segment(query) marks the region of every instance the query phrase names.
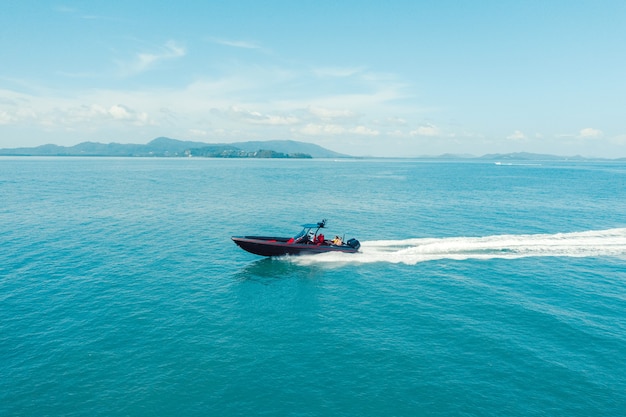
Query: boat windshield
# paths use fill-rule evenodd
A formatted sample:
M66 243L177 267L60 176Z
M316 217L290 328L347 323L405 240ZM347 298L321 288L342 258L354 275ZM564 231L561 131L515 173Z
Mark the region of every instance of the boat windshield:
M301 232L294 236L294 240L297 242L304 239L306 236L310 234L310 238L311 242L317 235L317 231L325 226L326 220L321 220L323 221L313 224L303 224ZM315 231L312 230L315 229Z
M301 229L303 230L297 234L293 239L297 241L307 235L309 229L305 227L305 228Z

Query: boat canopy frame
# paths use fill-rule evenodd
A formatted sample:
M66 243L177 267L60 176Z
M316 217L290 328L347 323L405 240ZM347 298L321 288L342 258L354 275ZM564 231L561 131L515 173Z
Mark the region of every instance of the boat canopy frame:
M300 239L308 235L311 230L315 229L314 236L315 237L319 236L318 235L319 230L325 227L327 219L323 219L321 222L315 223L311 223L300 225L304 228L293 238L296 242Z

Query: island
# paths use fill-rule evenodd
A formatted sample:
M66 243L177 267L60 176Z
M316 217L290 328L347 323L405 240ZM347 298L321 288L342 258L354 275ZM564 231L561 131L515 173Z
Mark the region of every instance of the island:
M200 142L184 141L163 137L159 137L146 144L124 144L112 142L107 144L95 142L83 142L73 146L63 146L50 144L33 147L14 148L0 149L0 155L5 156L89 156L112 157L196 157L219 158L295 158L299 159L322 158L340 158L349 156L335 152L314 144L289 140L251 141L226 144L212 144Z

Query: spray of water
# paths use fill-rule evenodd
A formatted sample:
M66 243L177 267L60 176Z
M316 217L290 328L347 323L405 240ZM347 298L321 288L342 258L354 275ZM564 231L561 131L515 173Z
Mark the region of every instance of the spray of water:
M499 235L480 237L418 238L399 240L382 240L361 242L360 252L356 254L332 253L291 258L294 262L307 265L322 263L374 263L379 262L400 263L413 265L421 262L444 259L462 260L471 259L513 259L527 257L597 257L601 256L626 257L626 228L607 229L572 233L521 235Z

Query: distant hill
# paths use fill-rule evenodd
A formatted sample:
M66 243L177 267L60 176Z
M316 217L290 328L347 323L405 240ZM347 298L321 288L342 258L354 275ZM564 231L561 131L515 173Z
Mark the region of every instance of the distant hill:
M554 160L586 160L590 159L578 155L574 156L564 157L566 156L559 156L548 154L540 154L524 152L515 152L517 153L497 154L487 154L480 157L479 159L490 160L510 160L525 161Z
M51 144L31 147L0 149L0 156L100 156L123 157L185 157L189 156L223 158L352 158L352 156L335 152L314 144L289 140L249 141L232 143L228 144L224 143L213 144L193 141L183 141L165 137L158 137L146 144L132 144L85 142L68 147ZM588 158L580 156L562 156L522 152L500 154L499 153L477 156L466 154L444 154L436 156L418 156L417 159L444 160L464 160L505 161L598 161L605 160L626 161L626 158L613 159L599 158Z
M578 155L572 156L562 156L550 154L543 154L523 152L516 152L514 153L504 153L486 154L482 156L478 156L466 154L444 154L437 156L426 156L420 157L426 159L449 160L460 160L458 159L471 160L498 161L599 161L606 160L625 161L626 158L613 159L601 158L591 158Z
M68 147L49 144L35 147L25 148L0 149L0 155L27 156L104 156L127 157L177 157L194 156L240 158L338 158L347 156L313 144L288 140L240 142L232 144L211 144L200 142L184 141L163 137L159 137L146 144L125 144L113 143L105 144L94 142L85 142Z

